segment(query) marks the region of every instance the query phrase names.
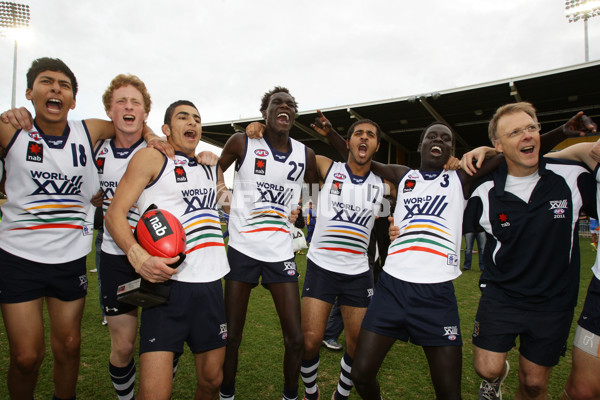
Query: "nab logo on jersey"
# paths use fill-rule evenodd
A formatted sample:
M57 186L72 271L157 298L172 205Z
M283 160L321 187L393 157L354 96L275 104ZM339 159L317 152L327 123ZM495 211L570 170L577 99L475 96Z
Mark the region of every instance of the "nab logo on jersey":
M103 157L101 157L96 160L96 164L98 171L98 173L103 174L103 171L105 163L105 158Z
M504 227L508 227L511 225L509 219L508 215L505 213L502 213L498 214L498 219L500 223L501 227L506 228Z
M334 174L334 178L339 179L337 180L342 180L346 179L346 175L343 174L338 172Z
M416 181L412 179L409 179L405 181L405 184L403 189L403 193L411 192L414 188L416 184Z
M330 194L335 195L341 195L342 188L343 184L343 182L336 180L335 179L332 183L331 189L330 190Z
M30 141L27 150L26 160L28 161L42 163L43 161L43 149L42 145L32 141Z
M256 156L261 157L266 157L270 154L269 153L267 150L263 149L256 149L254 152Z
M266 161L268 160L264 159L256 158L255 161L255 165L254 174L263 175L267 174L266 173Z
M187 179L187 177L186 172L184 168L180 166L176 166L174 170L175 178L177 183L181 183L189 181Z

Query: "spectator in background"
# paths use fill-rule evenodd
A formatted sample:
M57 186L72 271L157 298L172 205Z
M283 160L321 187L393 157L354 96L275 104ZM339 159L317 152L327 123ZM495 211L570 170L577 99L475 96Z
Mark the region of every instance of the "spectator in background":
M469 202L463 216L463 232L465 239L465 250L464 261L462 270L465 271L471 270L474 240L478 241L477 242L479 265L480 272L484 270L483 256L486 240L486 234L477 221L471 210L474 206L471 206L472 202Z
M313 205L312 201L309 201L308 206L306 221L307 231L307 241L310 245L316 224L316 215L313 211L313 208L312 210Z

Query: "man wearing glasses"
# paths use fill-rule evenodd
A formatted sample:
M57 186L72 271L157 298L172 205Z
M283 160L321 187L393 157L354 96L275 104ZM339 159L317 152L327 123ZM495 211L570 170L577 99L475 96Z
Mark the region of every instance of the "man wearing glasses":
M594 199L594 181L584 164L540 156L540 128L534 108L530 103L521 102L505 105L498 109L489 124L489 136L496 151L504 154L506 162L485 178L473 193L475 216L486 232L488 240L485 252L485 267L480 280L481 296L473 334L475 371L484 379L479 389L479 399L502 399L500 385L508 374L507 352L515 345L516 337L520 337L519 384L515 399L546 399L550 371L565 351L579 286L579 269L578 216L581 208L592 208ZM584 132L595 130L595 125L580 112L565 125ZM462 159L462 166L469 164L468 160Z

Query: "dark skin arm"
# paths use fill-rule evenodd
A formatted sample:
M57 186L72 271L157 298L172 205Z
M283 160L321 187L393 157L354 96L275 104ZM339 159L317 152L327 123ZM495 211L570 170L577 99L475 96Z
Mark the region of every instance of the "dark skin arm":
M245 139L245 133L236 133L229 138L224 147L219 160L219 165L224 172L230 167L233 162L241 160L244 154L246 148Z

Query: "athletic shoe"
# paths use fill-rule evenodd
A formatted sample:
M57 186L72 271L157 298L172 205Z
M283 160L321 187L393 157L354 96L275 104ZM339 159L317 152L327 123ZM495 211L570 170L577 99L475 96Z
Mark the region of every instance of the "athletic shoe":
M507 376L510 368L508 361L505 361L506 366L505 373L501 377L497 378L495 382L490 382L486 380L482 380L479 391L478 400L502 400L501 385Z
M102 322L102 326L106 326L108 323L106 317L104 317Z
M334 339L332 337L331 339L323 340L322 344L328 348L329 349L337 351L342 349L344 347Z
M96 273L97 272L97 268L93 268L95 269L92 269L88 272L92 273Z

